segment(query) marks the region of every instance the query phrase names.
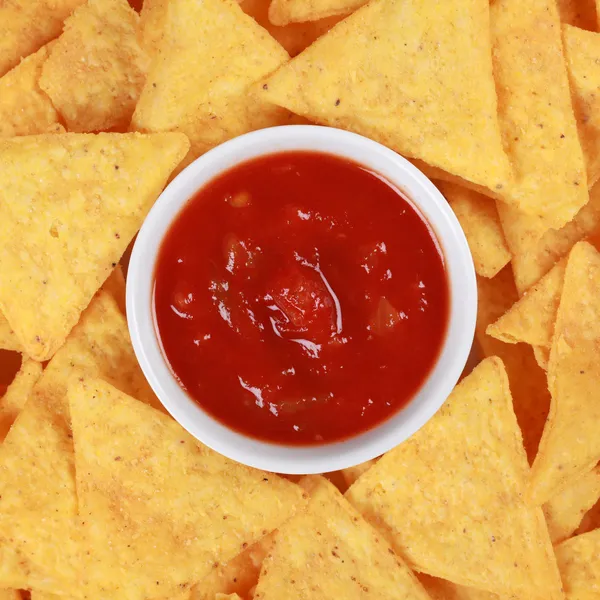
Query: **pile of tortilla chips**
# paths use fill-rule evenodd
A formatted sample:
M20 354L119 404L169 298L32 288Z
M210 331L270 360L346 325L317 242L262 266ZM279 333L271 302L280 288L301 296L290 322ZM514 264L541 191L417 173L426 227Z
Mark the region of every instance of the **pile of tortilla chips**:
M379 600L600 600L600 1L596 0L239 0L0 0L0 600L283 600L367 599ZM405 156L435 180L464 228L478 274L479 304L472 370L457 386L437 415L410 439L377 460L324 476L288 478L240 466L201 445L167 415L140 372L129 338L124 300L126 251L165 184L189 162L227 139L262 127L301 123L340 127L371 137Z

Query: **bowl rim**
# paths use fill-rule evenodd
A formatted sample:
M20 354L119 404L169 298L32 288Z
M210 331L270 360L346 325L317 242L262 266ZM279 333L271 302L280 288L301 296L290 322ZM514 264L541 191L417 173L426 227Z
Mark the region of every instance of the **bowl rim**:
M328 472L354 466L383 454L407 439L423 426L440 408L456 384L466 364L474 338L477 309L477 288L474 264L464 232L446 200L430 180L409 161L385 146L355 133L333 128L313 125L290 125L254 131L225 142L204 154L189 165L169 183L147 215L134 244L129 264L126 289L126 304L129 330L134 350L142 371L159 400L178 423L200 442L227 457L252 467L285 474L307 474ZM180 386L165 359L157 333L152 301L156 260L164 235L185 204L208 182L231 167L256 157L281 152L302 150L328 153L352 160L378 173L404 192L428 222L442 248L450 293L449 314L446 337L436 363L420 389L405 407L372 429L342 441L312 446L289 446L251 438L228 427L203 410Z

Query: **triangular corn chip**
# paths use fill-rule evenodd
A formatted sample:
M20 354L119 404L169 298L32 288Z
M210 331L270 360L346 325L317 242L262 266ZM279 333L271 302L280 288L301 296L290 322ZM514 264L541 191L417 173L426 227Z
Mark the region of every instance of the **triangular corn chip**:
M578 535L592 531L596 529L600 528L600 498L588 511L584 516L579 527L578 528L575 533Z
M272 0L269 7L269 19L272 24L279 26L284 26L290 23L294 23L310 21L314 21L332 16L349 14L365 4L367 0L321 0L317 2L314 0Z
M566 266L566 259L558 263L535 285L529 290L504 314L487 328L487 334L507 343L517 343L522 342L549 350L551 346L555 322L563 286L564 274Z
M130 339L126 321L114 299L105 291L100 291L84 312L81 319L71 332L65 343L57 352L47 366L34 391L35 398L47 406L56 419L61 419L66 427L70 427L69 408L67 397L68 384L74 369L89 377L101 377L122 391L157 408L163 407L152 391L137 362Z
M478 310L476 330L476 340L478 349L484 357L497 356L502 359L509 378L514 410L522 433L525 448L530 463L534 461L549 410L550 402L546 373L537 365L531 348L524 344L507 344L491 337L486 331L488 327L511 307L517 301L517 294L510 266L491 279L478 277Z
M0 311L0 350L7 350L19 352L24 351L14 332L4 315Z
M0 587L30 588L67 595L74 589L80 577L80 543L74 473L74 460L70 435L66 429L56 424L51 413L47 411L44 405L30 400L18 417L0 448Z
M44 62L48 56L50 44L42 48L34 54L29 56L0 79L0 137L9 137L44 133L55 128L59 121L59 116L48 96L41 89L38 83Z
M561 598L561 585L542 511L525 503L523 498L529 474L529 470L521 436L513 410L506 372L499 358L491 358L484 361L458 385L438 413L415 435L383 457L348 490L347 497L367 518L380 527L392 541L394 549L416 570L460 584L502 594L513 594L532 599Z
M600 34L565 25L563 29L563 35L565 50L565 55L573 88L574 98L574 107L578 122L579 136L587 163L588 181L590 186L600 178L600 101L597 97L597 91L600 86Z
M600 420L600 403L597 398L600 387L600 362L597 355L600 341L600 254L589 243L581 242L571 250L565 273L563 289L556 321L548 371L548 381L552 399L549 417L545 427L538 454L533 466L530 494L533 503L542 504L586 472L592 469L600 459L600 436L597 431Z
M555 548L560 571L564 584L567 600L595 600L600 594L600 529L569 539Z
M513 596L500 596L494 593L458 585L442 579L420 574L419 579L433 600L521 600Z
M302 492L296 485L279 478L232 462L201 445L169 417L122 393L103 381L78 378L68 388L75 447L78 501L88 542L95 551L89 555L83 583L92 598L103 596L139 599L166 596L203 578L220 562L227 562L248 546L281 524L302 504Z
M144 84L148 67L148 58L141 48L138 39L139 17L126 0L89 0L66 21L64 32L51 49L49 57L43 67L39 85L48 95L63 118L69 131L76 132L90 132L112 129L127 130L136 104Z
M4 440L11 426L25 405L34 387L42 373L42 367L41 363L25 358L20 369L4 395L0 400L0 443Z
M561 542L571 536L579 526L585 514L596 502L600 497L600 466L583 475L570 486L550 499L543 507L549 531L553 545Z
M493 277L510 261L511 256L506 243L495 204L491 199L459 185L447 182L436 182L437 186L446 198L461 224L469 245L477 274L486 277Z
M0 250L3 272L0 281L0 307L28 355L37 360L48 360L60 346L97 290L115 266L175 167L187 152L188 142L182 134L141 135L137 134L65 134L14 138L0 141Z
M23 600L23 598L18 590L4 589L0 589L0 600Z
M115 300L120 311L125 317L126 313L126 283L124 273L121 265L117 265L117 266L103 284L101 289L105 291L112 296L114 300Z
M428 596L416 578L381 537L347 502L331 483L319 476L310 476L301 480L300 484L311 495L306 511L299 513L279 529L274 538L273 548L263 563L260 578L254 596L254 600L279 600L283 598L309 598L313 600L326 600L336 598L376 598L380 600L427 600Z
M598 26L597 22L595 0L558 0L557 4L560 16L561 22L591 31L596 31Z
M505 201L526 213L543 219L546 227L559 228L569 222L588 200L586 171L571 100L568 76L563 54L560 23L555 0L531 0L524 11L522 0L497 0L490 5L495 77L497 82L501 125L508 154L515 170L515 181L500 192Z
M376 459L374 459L342 470L342 475L345 483L346 489L349 487L372 466L376 463Z
M83 4L86 0L12 0L0 3L0 77L18 64L21 59L35 52L46 43L59 35L62 29L63 22L77 6Z
M132 129L145 132L168 131L182 131L189 137L192 147L187 162L228 139L253 130L285 123L290 114L261 100L249 90L250 86L288 60L286 51L232 0L170 0L162 11L158 6L156 19L162 27L162 33L157 41L156 54L132 121Z
M560 258L567 255L575 243L588 236L600 234L600 185L595 185L590 192L590 200L579 212L575 218L559 230L547 229L538 218L529 216L498 201L497 205L503 230L512 255L512 265L517 289L520 296L545 275Z
M421 159L434 166L491 189L505 185L510 177L510 168L501 143L490 51L488 2L484 0L452 1L432 4L409 0L375 0L346 19L266 80L261 91L264 98L317 122L355 131L381 142L409 157ZM461 23L460 36L456 29L456 21Z

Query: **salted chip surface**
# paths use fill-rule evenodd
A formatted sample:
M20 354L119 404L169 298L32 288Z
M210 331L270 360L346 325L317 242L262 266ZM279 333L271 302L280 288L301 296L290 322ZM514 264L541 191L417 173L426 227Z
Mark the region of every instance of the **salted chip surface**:
M449 581L429 576L423 574L419 574L419 578L432 600L520 600L516 597L511 595L505 595L501 596L494 593L455 584Z
M417 599L426 600L428 596L414 575L379 534L348 503L333 485L321 476L310 476L302 479L299 484L311 495L307 509L296 515L280 528L275 535L273 547L263 564L259 581L254 596L255 600L277 600L281 598L310 598L316 600L335 598Z
M262 100L249 87L290 59L285 50L232 0L170 0L167 8L156 7L155 15L145 29L145 36L150 26L161 26L161 31L156 40L156 54L132 120L131 129L144 132L181 131L189 137L192 147L187 162L226 140L250 131L289 122L289 113Z
M339 15L348 15L366 3L366 0L327 0L323 1L311 0L274 0L270 3L269 10L269 19L273 25L283 26L293 23L310 21L314 21L328 17Z
M547 229L540 219L525 214L501 202L497 204L503 230L512 255L512 266L518 292L520 296L537 282L563 257L567 255L575 243L588 236L597 236L600 231L600 185L596 185L590 191L589 202L579 211L574 219L559 230Z
M567 600L594 600L600 593L600 529L569 539L556 547L556 555L565 589Z
M523 342L531 345L545 348L549 351L551 346L555 323L563 287L566 260L561 260L535 285L522 296L509 310L487 328L487 334L507 343L516 343Z
M436 185L448 201L459 221L467 239L477 274L486 277L493 277L505 266L510 262L511 255L505 240L495 203L491 199L457 184L439 181Z
M122 315L126 316L126 282L122 266L118 264L104 283L101 289L110 294L116 302L119 309Z
M57 424L44 405L29 400L0 446L0 587L8 587L37 590L69 596L77 588L80 575L80 544L75 487L73 450L69 432Z
M494 65L494 72L497 84L501 126L505 145L515 171L515 181L499 192L505 201L525 213L543 219L546 227L560 228L572 219L588 201L586 169L573 110L568 75L563 54L560 22L555 0L532 0L525 5L519 0L499 0L490 4Z
M0 589L0 600L22 600L22 596L18 590L4 589Z
M303 503L301 488L276 476L251 469L229 460L201 445L169 417L126 395L104 381L76 378L68 390L76 458L77 496L87 542L95 551L86 558L87 562L82 583L89 597L97 597L101 593L111 597L148 598L167 596L200 580L210 573L216 563L226 562L291 516Z
M581 476L571 485L552 497L543 507L549 532L554 545L568 538L576 531L585 515L594 505L600 497L600 466Z
M4 440L10 428L25 405L35 385L39 379L42 373L42 364L27 358L23 358L22 364L14 379L7 389L6 393L0 399L0 443Z
M588 183L590 187L600 178L600 101L597 97L597 91L600 84L600 34L567 25L563 25L563 35L565 56L573 89L575 114L577 118L580 140L587 164L588 178Z
M598 346L600 342L600 305L597 300L600 293L600 253L587 242L580 242L571 251L565 272L563 289L556 321L548 369L548 383L552 398L550 413L545 427L538 454L532 468L532 478L529 493L532 502L542 504L586 472L592 469L600 459L600 438L596 427L600 417L600 405L597 400L600 383L600 364L598 360Z
M480 363L454 390L439 412L417 433L383 457L349 489L346 495L354 506L392 540L393 547L416 570L463 585L501 594L513 594L531 598L562 598L561 585L542 511L525 503L524 497L529 475L529 469L520 431L514 414L507 375L500 358L489 358Z
M0 349L3 350L22 352L23 349L12 328L4 315L0 311Z
M45 44L56 37L61 33L64 20L68 17L77 6L83 4L86 0L9 0L0 4L0 77L19 64L20 60L35 52Z
M43 66L39 85L49 96L71 132L90 132L112 129L127 130L138 99L145 81L149 60L138 39L139 17L126 0L89 0L66 21L64 32L51 49L48 59Z
M0 78L0 137L10 137L46 133L53 129L59 122L59 116L47 94L39 86L39 80L44 62L48 57L50 45L47 45L25 59L10 71Z
M0 190L0 251L3 273L0 283L0 308L27 354L40 361L49 359L61 345L94 294L116 265L173 170L187 152L188 143L184 135L174 133L150 135L130 134L71 134L36 136L0 140L0 174L3 184Z
M497 116L497 102L490 52L488 3L483 0L453 1L441 3L422 3L415 0L374 0L351 15L265 81L260 91L264 98L318 123L355 131L385 144L405 156L421 159L434 166L491 189L504 185L510 177L510 168L502 147ZM461 35L457 37L454 25L458 18L461 24Z

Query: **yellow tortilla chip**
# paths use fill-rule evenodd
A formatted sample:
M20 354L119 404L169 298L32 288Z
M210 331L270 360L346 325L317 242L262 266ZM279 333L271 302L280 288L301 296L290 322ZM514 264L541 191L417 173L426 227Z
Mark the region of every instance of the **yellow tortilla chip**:
M258 581L261 566L266 556L272 549L274 532L267 536L241 553L226 564L222 564L212 571L210 575L192 588L190 600L212 600L220 594L239 594L244 597L248 597Z
M489 198L461 186L446 182L435 182L437 186L448 201L459 221L468 241L477 274L489 278L493 277L505 266L509 263L511 256L507 246L494 202Z
M83 310L119 260L175 167L188 150L187 140L180 134L141 135L137 134L62 134L0 140L0 174L3 184L0 188L0 249L3 273L0 282L0 308L28 355L39 361L48 360L62 344Z
M570 537L577 529L588 510L592 508L600 496L600 466L585 474L570 486L551 498L543 507L545 516L552 542L556 544Z
M0 79L0 137L8 137L37 134L48 132L54 128L59 122L58 114L49 98L41 89L38 83L44 61L47 59L50 45L43 47L33 55L29 56Z
M101 289L110 294L116 302L121 313L125 316L126 314L126 283L123 270L120 263L112 272L103 284Z
M215 600L242 600L242 598L236 593L228 594L218 593L214 596Z
M0 586L27 589L32 588L46 592L67 595L78 586L80 575L80 544L72 446L69 432L56 424L52 416L41 403L29 401L11 428L0 449Z
M574 107L578 125L580 140L587 164L588 182L590 188L600 177L600 100L597 96L600 85L600 34L565 25L563 29L563 35L565 55L572 85Z
M35 52L45 44L61 33L63 22L77 6L83 4L86 0L11 0L0 3L0 77L17 65L21 59Z
M575 533L578 535L600 528L600 498L594 505L584 516L579 527L578 528Z
M419 574L419 579L430 596L432 600L521 600L513 596L502 596L489 592L455 584L445 580L429 576L423 574Z
M556 547L556 555L565 589L567 600L594 600L600 593L600 529L569 539Z
M272 0L269 7L269 19L272 24L279 26L283 26L293 23L310 21L314 21L328 17L340 15L348 15L366 3L366 0L327 0L323 1L311 0Z
M260 90L264 98L319 123L351 130L380 141L403 155L418 159L491 189L505 185L510 177L510 168L502 147L497 116L497 104L490 53L488 1L472 0L467 3L456 0L433 4L409 0L375 0L358 10L266 80ZM455 25L459 19L462 33L457 36Z
M66 397L69 380L75 369L89 377L100 377L124 392L157 408L162 408L160 402L153 393L138 364L132 347L126 322L115 301L107 292L101 290L92 301L63 345L48 364L34 391L35 398L46 405L55 418L61 418L67 429L70 425L68 401Z
M597 31L597 21L595 0L558 0L557 4L560 16L561 22L591 31Z
M0 311L0 350L7 350L11 351L22 352L23 349L14 332L4 315Z
M245 548L280 525L302 504L302 492L297 486L276 476L248 468L222 457L200 444L169 417L124 394L104 381L74 378L68 392L70 403L76 462L77 493L85 534L94 552L88 555L82 583L89 597L126 597L131 600L164 596L177 592L207 576L217 563L229 561Z
M148 58L141 48L138 39L139 17L126 0L90 0L78 9L66 22L64 32L52 48L48 59L44 65L39 84L48 95L63 118L70 132L89 132L113 129L125 131L128 127L144 83L148 66Z
M525 344L507 344L493 338L486 333L487 328L511 307L517 299L517 295L510 266L503 269L494 279L478 278L478 310L476 330L476 343L482 355L486 357L497 356L501 358L508 374L513 401L513 406L522 434L529 462L532 463L536 455L550 406L550 395L548 390L546 373L539 367L529 346Z
M562 598L561 585L542 511L526 504L523 498L529 475L529 469L512 403L507 375L499 358L488 358L457 386L439 412L417 433L383 457L348 490L347 496L352 504L392 540L394 549L416 570L463 585L501 594L513 594L532 599Z
M575 243L588 236L595 236L600 230L600 185L595 185L590 192L590 200L580 211L572 221L559 230L540 228L539 219L524 214L501 203L497 204L503 230L509 247L513 256L512 263L517 289L520 295L541 279L554 265L561 258L567 255Z
M249 88L253 83L272 72L289 58L285 50L232 0L169 0L168 10L157 8L158 16L152 21L157 27L160 23L162 33L156 41L156 54L132 121L132 129L145 132L168 131L182 131L189 137L192 147L186 162L190 162L209 149L235 136L257 129L287 123L290 114L261 100Z
M566 264L566 260L562 260L553 267L538 283L529 290L504 314L496 321L487 327L486 331L489 335L507 343L516 343L523 342L549 351L551 345L558 308L562 292Z
M515 171L515 181L500 191L504 200L527 214L543 219L546 228L560 228L572 219L588 200L586 171L572 106L568 76L563 54L560 23L555 0L530 0L525 10L521 0L497 0L490 5L494 68L498 91L500 121L506 148Z
M18 590L4 589L0 589L0 600L22 600L22 595Z
M416 578L385 541L347 502L331 483L321 476L309 476L301 479L300 484L311 496L306 510L296 515L281 527L275 535L273 548L263 563L259 581L253 600L279 600L283 598L310 598L314 600L326 600L334 598L427 600L428 596Z
M20 369L4 395L0 400L0 443L4 440L10 428L25 405L29 397L34 386L42 374L42 365L35 361L25 358Z
M600 362L597 357L600 340L600 254L588 243L580 242L571 251L565 272L563 290L557 315L548 371L548 383L552 398L549 417L544 430L538 454L532 468L530 496L533 503L542 504L594 467L600 459L600 437L597 431L600 420L600 404L597 399L600 386Z
M372 466L375 464L377 459L373 459L348 468L342 470L342 475L345 481L346 487L349 487Z

